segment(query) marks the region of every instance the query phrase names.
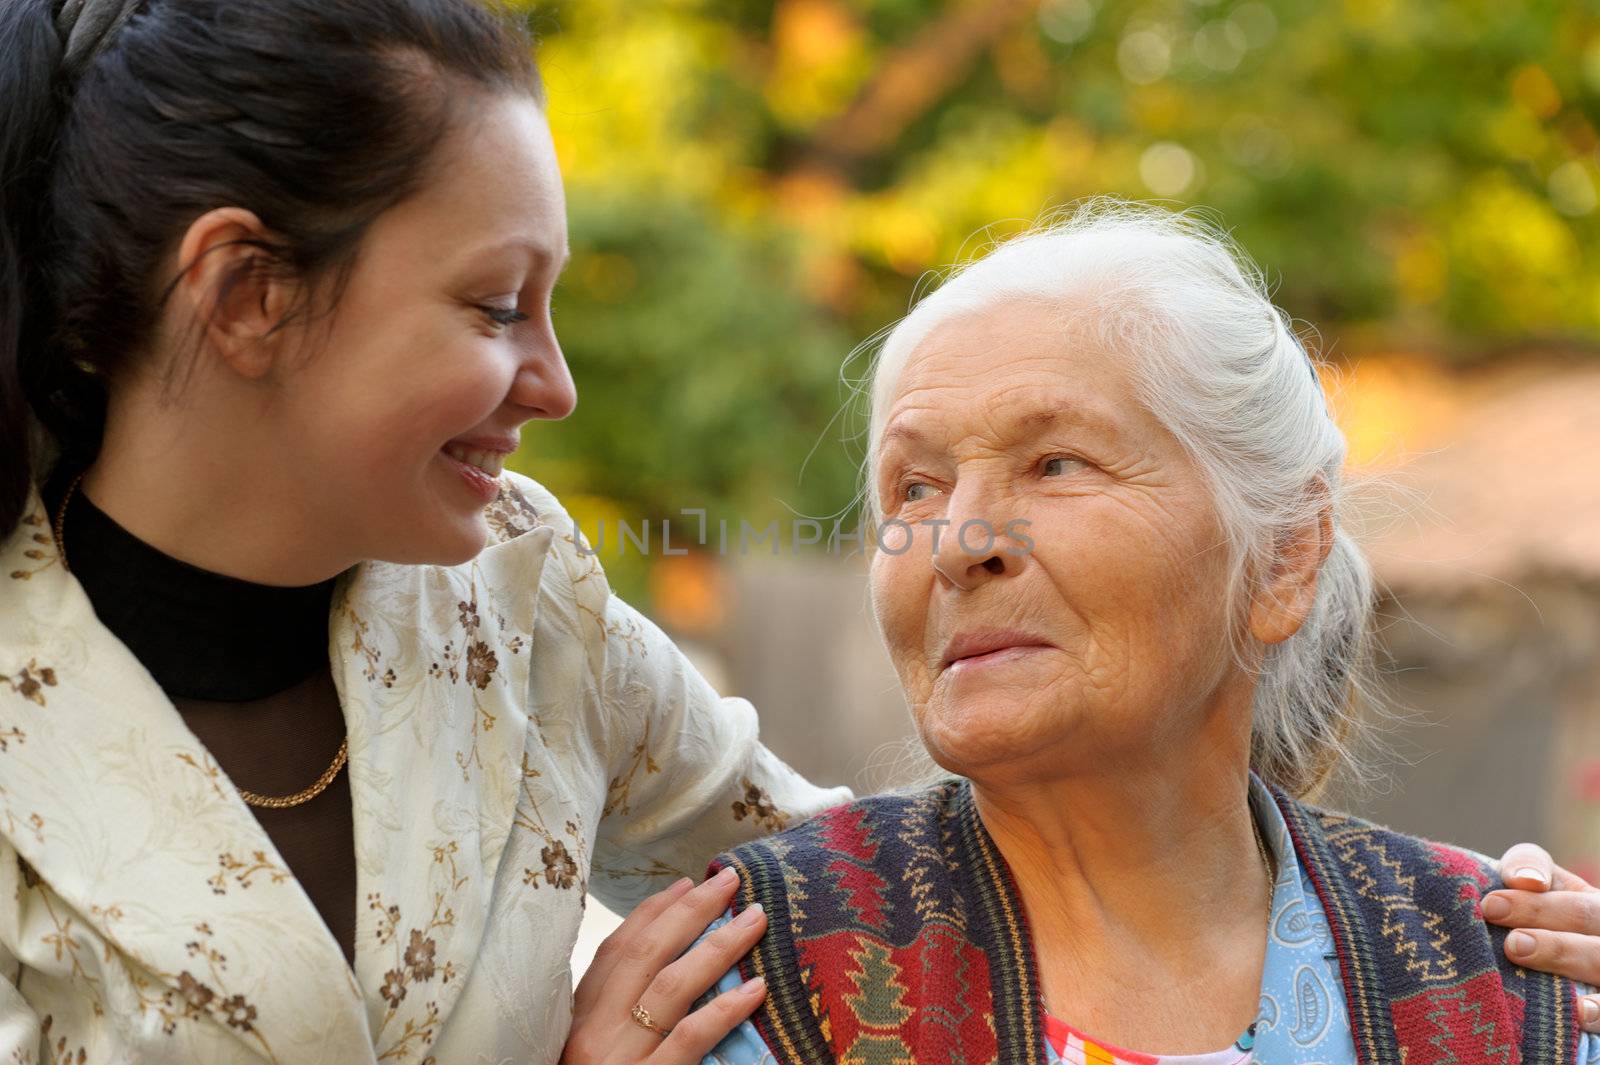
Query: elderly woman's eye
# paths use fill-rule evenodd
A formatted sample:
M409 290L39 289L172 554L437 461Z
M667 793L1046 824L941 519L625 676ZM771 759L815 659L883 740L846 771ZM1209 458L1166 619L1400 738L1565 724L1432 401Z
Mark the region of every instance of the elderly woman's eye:
M1069 456L1054 456L1045 460L1042 466L1042 471L1045 476L1060 476L1069 474L1083 468L1087 465L1083 460Z
M924 482L910 482L905 485L902 492L902 499L906 502L915 502L926 498L934 492L934 487Z

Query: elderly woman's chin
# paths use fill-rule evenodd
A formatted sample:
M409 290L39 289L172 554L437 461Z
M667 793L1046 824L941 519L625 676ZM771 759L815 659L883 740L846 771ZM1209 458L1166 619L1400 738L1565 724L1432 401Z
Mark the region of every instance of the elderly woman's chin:
M948 668L935 682L926 700L916 701L913 711L920 737L931 758L945 770L979 780L995 774L1031 776L1042 770L1067 768L1074 748L1083 749L1094 729L1087 719L1092 711L1082 691L1059 676L1061 651L1052 649L1035 652L1023 659L979 667L1000 676L979 676L969 667Z

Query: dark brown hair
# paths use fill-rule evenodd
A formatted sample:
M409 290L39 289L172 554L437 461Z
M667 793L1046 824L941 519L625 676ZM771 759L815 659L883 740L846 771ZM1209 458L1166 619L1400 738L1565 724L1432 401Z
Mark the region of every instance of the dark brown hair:
M65 4L100 26L66 27L62 0L6 0L0 7L0 278L0 540L14 531L38 470L31 425L39 424L73 462L92 461L103 432L106 384L151 340L174 279L157 274L195 218L220 206L252 210L271 233L222 285L217 301L250 271L275 269L309 283L332 278L335 295L372 220L419 188L436 147L481 91L540 93L529 37L520 25L472 0L90 0ZM85 48L83 34L111 27ZM300 304L280 324L311 311Z

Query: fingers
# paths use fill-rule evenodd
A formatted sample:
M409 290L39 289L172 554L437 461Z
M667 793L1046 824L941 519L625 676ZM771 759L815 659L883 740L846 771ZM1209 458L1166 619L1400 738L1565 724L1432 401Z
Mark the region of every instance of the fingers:
M636 1024L628 1017L636 1003L650 1013L650 1020L664 1028L674 1028L696 998L712 988L726 969L705 976L696 988L687 981L691 965L672 969L678 956L725 910L739 885L739 875L729 868L676 899L637 935L623 943L593 1012L599 1016L621 1020L622 1028L610 1040L609 1051L621 1060L640 1061L657 1049L661 1036ZM652 996L649 989L659 982L663 991ZM733 935L747 935L747 926L742 926Z
M1507 850L1499 863L1499 872L1504 883L1509 887L1527 891L1545 891L1552 887L1555 864L1552 858L1543 848L1531 843L1517 843Z
M1553 882L1554 890L1561 891L1593 891L1597 888L1581 877L1558 865L1553 870Z
M693 881L685 877L639 904L613 933L604 940L574 992L573 1008L575 1016L583 1016L591 1010L612 970L629 943L633 942L652 922L694 887Z
M1490 923L1508 927L1578 933L1590 936L1600 936L1600 890L1535 892L1511 890L1499 890L1486 895L1481 904L1484 919Z
M681 957L659 971L641 996L640 1001L653 1017L663 1018L663 1023L674 1024L688 1012L692 1003L717 983L757 941L765 931L768 920L758 904L747 908L731 921L718 928Z
M1600 982L1600 939L1580 933L1517 929L1507 936L1505 946L1506 956L1519 965L1557 974L1578 982L1592 985Z
M751 1015L765 997L766 990L765 979L758 977L720 995L679 1022L658 1050L648 1058L649 1065L697 1065L730 1032Z
M1506 887L1531 891L1555 890L1560 891L1577 891L1593 889L1588 882L1555 863L1546 850L1532 843L1519 843L1508 849L1499 864L1499 870Z
M1543 849L1531 844L1517 844L1508 850L1499 863L1501 874L1508 887L1523 890L1499 890L1484 896L1481 908L1487 922L1516 929L1507 936L1505 947L1507 957L1521 965L1561 975L1582 984L1600 985L1600 890L1556 864ZM1600 995L1590 995L1579 999L1579 1020L1585 1031L1600 1034Z
M631 1004L639 1001L650 982L703 933L708 925L726 910L738 883L737 873L730 867L674 900L643 932L624 943L615 967L607 979L607 996L615 995ZM714 976L694 993L701 993L714 981Z

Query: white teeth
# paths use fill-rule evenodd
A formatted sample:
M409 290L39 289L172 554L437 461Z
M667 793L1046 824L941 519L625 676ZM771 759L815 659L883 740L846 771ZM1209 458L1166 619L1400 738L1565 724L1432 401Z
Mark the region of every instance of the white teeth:
M445 453L457 461L476 467L493 477L499 478L503 470L504 455L497 452L474 450L468 450L458 445L450 444L445 447Z

